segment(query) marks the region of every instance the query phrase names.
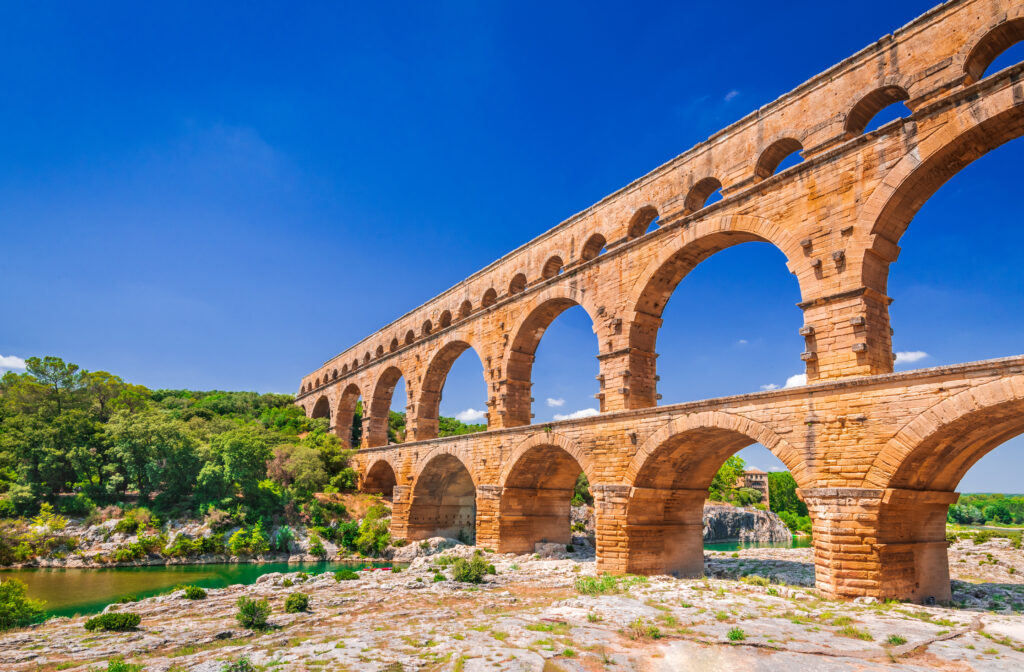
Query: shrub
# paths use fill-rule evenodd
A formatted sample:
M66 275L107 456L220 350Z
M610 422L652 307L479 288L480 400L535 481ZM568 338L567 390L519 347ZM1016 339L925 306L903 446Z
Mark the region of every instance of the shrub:
M433 582L441 582L445 580L445 576L440 572L439 571L434 574L433 578Z
M289 578L285 578L282 582L282 586L285 587L291 587L294 585L294 581L293 581Z
M133 630L141 623L141 617L137 614L126 612L111 612L96 616L87 620L84 625L85 629L89 631L94 631L98 630L119 632Z
M308 611L309 599L309 595L299 592L294 592L287 597L285 603L285 609L286 613L298 613Z
M474 555L468 562L463 558L456 559L452 566L452 579L456 581L467 583L481 583L488 569L488 564L482 556L478 555Z
M140 664L132 664L124 661L123 657L118 656L109 660L105 672L141 672L144 668L144 666Z
M196 554L199 551L198 544L189 538L183 535L178 535L172 544L164 548L163 554L170 557L188 557Z
M899 635L893 634L886 639L887 644L896 646L904 644L908 641L905 638Z
M613 576L607 575L597 577L579 577L574 584L577 591L582 594L591 595L597 595L612 592L617 592L619 588L617 579Z
M659 627L655 625L646 623L643 619L637 618L629 625L630 633L630 638L635 640L648 638L653 639L659 639L663 637Z
M248 536L242 527L229 537L228 547L233 555L241 555L247 552L248 548Z
M771 581L766 577L752 575L748 575L741 578L741 582L751 585L766 587L770 585Z
M269 603L266 599L258 600L248 598L243 596L238 598L236 604L238 608L236 619L242 627L253 629L263 629L267 627L267 620L270 614L270 608Z
M206 591L200 587L191 585L185 587L184 591L184 595L187 599L194 600L206 599L207 595Z
M336 581L355 580L359 579L359 574L353 570L347 569L341 569L343 570L335 571L334 576Z
M730 641L743 641L746 637L745 633L741 628L735 627L728 631L727 636Z
M280 552L288 552L290 547L290 543L296 538L293 530L289 526L285 525L278 530L275 540L274 549Z
M255 668L247 657L243 657L233 662L227 662L221 667L220 672L255 672Z
M14 578L0 582L0 631L18 627L22 627L44 620L43 608L44 602L27 598L26 593L26 584Z
M141 507L127 511L124 515L115 525L114 530L118 532L129 534L140 534L150 527L159 527L160 523L159 519L152 515L151 511L144 507Z
M386 506L378 504L369 509L360 526L355 542L356 549L365 555L376 556L385 550L390 543L389 518L389 512Z
M327 556L327 552L318 533L314 532L310 538L309 553L314 556L322 559Z

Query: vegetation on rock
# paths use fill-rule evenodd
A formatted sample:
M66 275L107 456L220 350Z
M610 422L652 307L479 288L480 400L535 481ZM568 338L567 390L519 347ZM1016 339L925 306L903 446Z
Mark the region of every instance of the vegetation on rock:
M111 612L98 615L87 620L84 625L85 629L91 631L99 630L120 632L132 630L140 624L142 618L137 614L126 612Z
M44 602L31 599L26 596L26 584L16 579L10 578L0 582L0 631L26 626L42 621L44 617L43 610Z

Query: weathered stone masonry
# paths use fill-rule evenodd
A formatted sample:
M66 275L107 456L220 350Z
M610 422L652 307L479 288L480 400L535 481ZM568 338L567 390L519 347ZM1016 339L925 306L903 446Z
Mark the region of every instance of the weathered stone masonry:
M702 569L700 507L710 479L725 458L751 442L764 444L792 470L813 517L818 588L831 595L946 599L950 592L942 521L960 478L984 453L1024 430L1024 361L1021 357L894 374L886 279L901 237L917 210L942 184L970 162L1024 132L1024 63L990 75L985 69L1001 52L1024 37L1024 2L965 0L943 4L511 253L332 359L302 380L297 402L313 417L327 417L340 437L349 437L355 402L364 399L363 444L357 458L364 489L391 492L395 503L394 534L414 538L474 528L478 544L521 552L540 540L559 541L568 537L568 494L580 469L588 475L596 497L598 564L606 571L699 573ZM682 278L700 262L722 249L750 241L769 241L784 253L801 290L804 323L792 325L805 338L806 387L657 408L656 341L664 305ZM546 327L564 310L577 304L587 310L599 341L599 417L532 426L530 387L534 354ZM479 356L488 388L488 433L436 439L441 388L454 359L470 348ZM387 419L395 384L405 377L408 442L387 447ZM868 133L863 130L880 109L903 100L913 114ZM804 161L776 174L778 163L796 150ZM716 189L723 200L705 205Z

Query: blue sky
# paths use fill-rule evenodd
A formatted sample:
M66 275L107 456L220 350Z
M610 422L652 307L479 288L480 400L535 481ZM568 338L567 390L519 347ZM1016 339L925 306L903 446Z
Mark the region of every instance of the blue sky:
M735 3L726 16L715 4L491 3L250 4L243 10L206 3L70 5L8 4L0 29L0 291L0 363L49 353L150 386L295 392L301 374L493 260L925 11L933 3L868 1L856 8L828 3ZM889 281L897 351L926 353L903 367L935 365L1021 353L1024 336L1024 236L1018 199L1024 141L1018 140L983 158L946 185L916 216ZM668 305L659 342L662 403L757 390L801 372L797 287L777 250L750 243L718 254L685 279ZM597 341L581 308L558 318L541 343L535 368L534 411L539 422L594 407ZM1015 476L1024 466L1024 441L1018 439L990 454L961 483L962 490L1020 490ZM469 352L457 362L444 392L442 412L452 415L484 407L480 364ZM764 451L743 454L762 469L776 465Z

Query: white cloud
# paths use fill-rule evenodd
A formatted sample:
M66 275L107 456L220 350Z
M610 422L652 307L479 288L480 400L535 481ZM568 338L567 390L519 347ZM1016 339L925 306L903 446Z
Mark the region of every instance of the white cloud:
M759 389L766 391L774 390L779 388L779 385L774 383L770 384L761 385Z
M741 94L739 91L734 89L729 91L724 97L725 102L729 102Z
M25 360L19 357L11 355L12 356L6 356L0 355L0 371L7 370L25 370L26 366Z
M788 388L802 386L807 384L807 374L797 374L787 378L784 388Z
M559 421L564 420L585 418L595 416L599 414L598 410L594 408L585 408L569 414L554 414L554 420Z
M546 403L548 407L559 407L564 406L565 402L564 398L547 398Z
M471 423L484 421L486 418L486 411L469 408L456 414L455 418L464 423Z
M928 357L928 353L921 351L906 351L902 352L897 352L895 363L897 365L906 363L908 364L917 362Z
M748 344L748 340L744 339L740 339L738 342L739 345L744 345Z

